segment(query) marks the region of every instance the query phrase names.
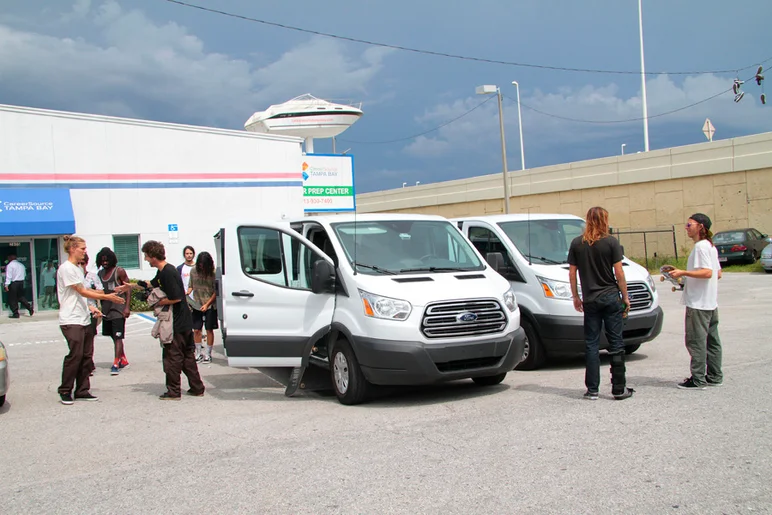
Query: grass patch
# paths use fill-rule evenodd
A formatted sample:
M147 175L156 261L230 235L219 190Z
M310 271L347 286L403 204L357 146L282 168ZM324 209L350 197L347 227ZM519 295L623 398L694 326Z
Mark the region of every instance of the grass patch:
M650 258L648 261L648 269L651 274L660 274L660 266L670 265L680 269L686 269L688 256L681 256L677 259L672 257L664 257ZM758 260L756 263L750 264L729 265L722 267L723 271L728 273L739 272L747 273L752 272L762 273L765 271ZM646 268L646 260L643 258L638 258L631 257L628 258Z

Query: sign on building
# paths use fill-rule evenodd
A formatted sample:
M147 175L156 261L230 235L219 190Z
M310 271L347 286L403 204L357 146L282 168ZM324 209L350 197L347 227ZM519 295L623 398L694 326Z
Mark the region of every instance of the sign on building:
M304 212L340 212L355 211L354 165L353 156L347 155L319 154L308 154L303 156L302 167L302 173L304 188Z

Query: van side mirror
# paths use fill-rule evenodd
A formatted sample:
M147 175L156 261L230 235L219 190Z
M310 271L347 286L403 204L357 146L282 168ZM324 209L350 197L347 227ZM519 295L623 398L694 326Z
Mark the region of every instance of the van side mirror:
M486 260L493 270L503 276L507 273L508 269L505 262L503 255L499 252L491 252L486 254Z
M312 265L311 291L316 294L329 293L334 293L335 291L336 274L333 265L323 259L319 259Z

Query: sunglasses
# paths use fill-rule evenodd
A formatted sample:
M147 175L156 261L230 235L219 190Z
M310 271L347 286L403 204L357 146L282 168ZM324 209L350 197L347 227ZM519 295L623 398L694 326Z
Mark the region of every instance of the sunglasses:
M702 224L694 223L686 223L685 226L687 228L691 228L689 227L696 226L700 225Z

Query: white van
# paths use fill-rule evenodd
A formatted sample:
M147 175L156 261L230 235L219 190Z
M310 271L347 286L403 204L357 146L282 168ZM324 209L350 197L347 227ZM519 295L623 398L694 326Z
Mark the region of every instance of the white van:
M516 298L508 281L490 267L449 220L437 216L380 214L307 217L291 222L235 222L227 224L216 235L219 313L225 350L230 367L293 367L288 394L296 385L308 364L329 369L335 393L342 404L357 404L365 400L369 385L415 385L469 378L482 385L499 384L523 357L525 339Z
M543 365L547 357L584 354L583 315L574 309L570 290L567 257L571 241L583 233L585 221L573 215L551 214L510 214L459 218L452 220L482 254L500 253L504 262L497 266L500 274L507 278L516 294L522 317L521 323L527 338L524 360L515 368L522 370L536 369ZM653 340L661 332L663 317L653 279L646 269L625 257L623 263L632 308L625 323L623 335L627 354L635 352L641 344ZM609 345L604 334L601 338L600 349L606 349Z

